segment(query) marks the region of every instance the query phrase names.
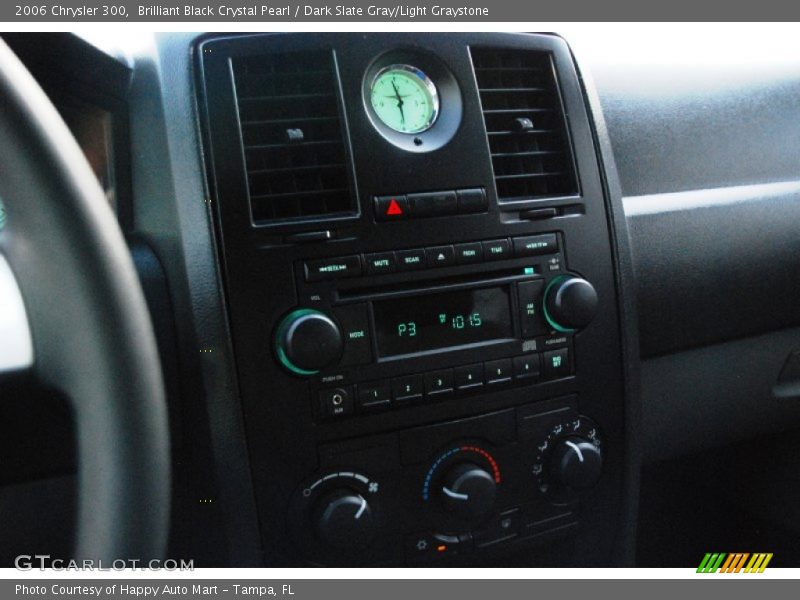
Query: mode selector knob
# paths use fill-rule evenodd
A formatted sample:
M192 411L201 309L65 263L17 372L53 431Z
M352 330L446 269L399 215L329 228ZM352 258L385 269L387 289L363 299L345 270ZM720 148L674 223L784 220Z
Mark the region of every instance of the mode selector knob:
M334 548L355 552L362 550L370 544L376 532L376 526L373 512L367 500L360 493L344 488L332 491L321 498L315 507L313 517L315 522L317 535L327 544Z
M278 359L285 368L296 375L309 376L338 362L342 355L344 344L343 335L338 325L324 313L311 309L298 309L288 314L280 323L275 333L275 349Z
M549 325L558 332L571 332L586 327L592 320L597 312L598 302L598 297L595 289L590 282L577 276L566 275L557 277L550 282L545 290L544 297L544 314Z
M492 510L496 494L496 483L491 474L483 468L471 462L457 463L447 471L443 477L441 491L441 500L446 508L467 521L476 522L487 516Z
M591 442L580 437L571 436L560 440L553 451L550 462L550 473L557 483L576 491L586 490L594 486L600 477L602 470L602 456L600 450Z

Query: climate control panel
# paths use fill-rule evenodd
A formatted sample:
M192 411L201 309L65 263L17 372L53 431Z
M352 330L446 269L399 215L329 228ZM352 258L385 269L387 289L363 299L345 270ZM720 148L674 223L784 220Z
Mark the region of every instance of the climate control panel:
M580 525L582 501L591 496L602 475L602 437L595 423L578 412L577 398L569 397L497 412L466 420L419 428L392 435L336 443L320 448L321 469L307 477L295 490L288 517L298 554L315 563L329 565L358 564L415 564L461 556L475 556L505 544L531 542L545 534L567 533Z

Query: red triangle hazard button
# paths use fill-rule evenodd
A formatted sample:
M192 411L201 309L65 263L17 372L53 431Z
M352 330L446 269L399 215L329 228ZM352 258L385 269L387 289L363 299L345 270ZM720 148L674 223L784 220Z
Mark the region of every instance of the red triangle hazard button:
M403 211L396 199L392 198L388 205L385 215L389 216L399 216L403 214Z
M374 198L375 218L379 221L390 221L403 220L409 216L409 208L407 200L404 195L387 195L385 196L377 196Z

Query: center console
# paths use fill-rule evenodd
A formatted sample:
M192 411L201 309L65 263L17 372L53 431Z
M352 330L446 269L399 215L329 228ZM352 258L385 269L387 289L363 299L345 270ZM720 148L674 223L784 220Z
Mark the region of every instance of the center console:
M265 557L270 565L608 564L620 526L625 456L625 388L613 242L608 205L584 97L568 47L559 37L543 35L431 34L288 34L209 37L197 44L197 75L210 190L208 201L216 226Z

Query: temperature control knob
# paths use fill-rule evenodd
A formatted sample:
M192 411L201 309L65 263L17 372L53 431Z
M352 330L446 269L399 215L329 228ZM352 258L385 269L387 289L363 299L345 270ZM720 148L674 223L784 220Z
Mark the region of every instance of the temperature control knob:
M355 551L362 550L368 546L374 537L376 529L374 515L368 501L360 494L352 490L341 488L330 492L318 501L313 512L317 535L328 545L337 549Z
M553 451L550 461L550 474L556 482L566 487L576 491L586 490L594 486L600 477L602 469L602 456L600 450L591 442L578 436L570 436L559 441Z
M571 332L586 327L592 320L597 312L598 298L595 288L587 280L571 275L558 276L550 282L545 290L544 297L544 314L549 325L558 332Z
M329 317L320 311L309 309L298 309L287 315L278 326L275 336L275 351L280 362L286 369L295 374L306 376L315 374L320 370L336 363L341 357L344 345L343 335L338 325Z
M491 474L483 468L471 462L457 463L449 469L442 478L441 499L446 508L467 521L476 522L487 516L491 511L494 504L496 493L496 483Z

